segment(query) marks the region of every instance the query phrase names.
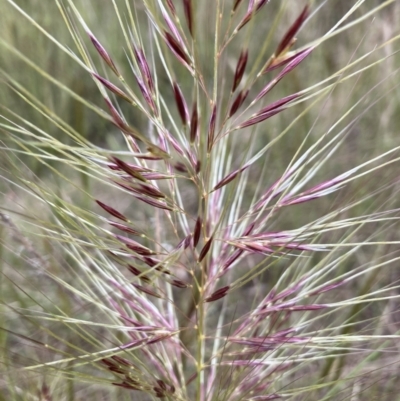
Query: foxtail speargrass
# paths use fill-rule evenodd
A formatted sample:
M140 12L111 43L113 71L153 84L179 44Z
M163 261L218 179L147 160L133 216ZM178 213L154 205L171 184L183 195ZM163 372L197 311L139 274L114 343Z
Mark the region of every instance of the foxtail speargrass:
M400 143L392 124L398 104L397 35L390 20L400 9L397 1L149 0L76 0L32 1L0 0L2 12L1 45L1 243L1 400L149 400L153 399L210 401L321 400L367 400L379 393L380 399L391 400L399 375L398 340L399 191L398 170Z

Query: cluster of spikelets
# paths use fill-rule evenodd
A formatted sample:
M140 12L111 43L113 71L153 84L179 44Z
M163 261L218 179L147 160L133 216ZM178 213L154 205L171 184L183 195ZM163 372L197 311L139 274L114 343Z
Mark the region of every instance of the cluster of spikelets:
M397 146L348 170L317 180L325 163L332 157L368 106L342 129L337 129L353 107L328 130L314 137L309 133L278 177L267 158L313 105L317 107L338 87L372 67L361 57L314 86L276 98L272 90L294 70L305 69L320 45L335 35L365 20L392 1L354 19L362 1L355 2L345 15L321 37L306 45L295 39L313 16L311 4L296 5L297 16L256 55L251 54L249 34L258 42L257 30L273 1L262 0L150 1L112 2L123 34L129 76L85 21L73 0L55 0L80 55L63 45L11 0L7 1L87 72L97 85L108 112L75 94L69 94L117 129L126 147L118 152L97 147L59 118L3 71L4 82L73 141L71 145L30 124L14 111L3 117L2 129L7 135L8 150L35 157L54 172L51 160L88 175L102 190L92 197L92 211L81 208L56 190L23 176L21 168L12 171L15 185L51 209L54 218L47 223L29 216L24 223L40 228L41 235L59 245L68 262L60 262L66 275L56 274L34 244L30 250L45 276L40 290L48 299L29 309L10 303L8 308L37 327L33 335L5 327L13 341L42 351L22 362L9 355L6 364L12 373L21 373L29 387L34 380L41 382L40 400L64 399L60 390L70 380L91 399L101 399L104 387L119 399L213 400L242 401L333 399L355 376L335 373L334 361L342 365L347 355L353 355L361 365L371 349L385 347L398 336L386 336L354 327L365 322L356 318L364 306L382 299L395 299L395 284L372 290L371 284L359 292L353 289L338 298L333 294L397 262L396 254L345 270L341 268L365 245L397 245L397 238L379 239L387 224L394 224L398 211L377 209L353 218L350 213L356 206L398 185L394 180L370 193L347 201L315 218L314 210L307 224L281 230L278 220L292 205L314 207L315 201L340 190L365 175L396 163ZM279 134L264 135L269 119L292 108L300 111ZM3 223L29 248L36 242L19 229L13 218L2 212ZM212 18L206 33L197 21L203 7ZM377 230L363 239L354 235L370 223ZM69 311L57 299L57 290L74 305ZM59 89L69 91L58 81L52 80ZM146 28L137 21L147 18ZM37 67L45 79L52 79ZM277 268L278 276L268 273ZM62 179L69 175L61 169Z

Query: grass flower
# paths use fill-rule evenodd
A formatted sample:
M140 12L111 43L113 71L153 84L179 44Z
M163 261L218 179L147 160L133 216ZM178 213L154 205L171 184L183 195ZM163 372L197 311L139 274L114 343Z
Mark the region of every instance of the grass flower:
M397 58L399 33L385 19L400 12L396 0L339 2L242 0L183 0L99 1L57 0L46 5L0 0L4 22L0 37L3 59L0 63L1 97L1 282L1 400L164 400L230 401L374 399L367 394L379 394L381 400L392 400L399 376L398 335L399 189L398 170L400 144L395 134L398 84ZM44 49L31 37L46 41ZM15 27L25 38L16 40Z

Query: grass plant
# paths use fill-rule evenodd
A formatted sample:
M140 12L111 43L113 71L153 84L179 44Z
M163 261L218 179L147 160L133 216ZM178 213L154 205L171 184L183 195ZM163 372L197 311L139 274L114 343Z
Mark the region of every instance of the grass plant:
M396 400L399 388L399 190L400 144L396 130L399 103L398 48L399 32L394 22L400 11L399 1L189 0L74 0L34 1L0 0L1 18L0 199L1 400L177 400L181 401L352 400Z

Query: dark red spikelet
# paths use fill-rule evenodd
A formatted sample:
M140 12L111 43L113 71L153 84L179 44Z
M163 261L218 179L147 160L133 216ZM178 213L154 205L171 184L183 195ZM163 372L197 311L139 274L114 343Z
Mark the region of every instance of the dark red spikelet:
M48 386L44 383L43 382L41 389L41 394L39 394L41 400L46 401L53 401L53 399L50 393L50 390Z
M192 374L186 382L186 386L187 386L191 383L197 378L198 374L198 372L194 372L196 373Z
M128 219L123 215L119 212L113 208L105 204L100 201L96 200L96 203L106 211L110 214L119 219L124 221L128 221Z
M259 12L262 7L267 4L270 0L259 0L257 3L256 7L250 7L250 4L246 14L242 20L237 28L237 32L238 31L244 27L252 18L255 14ZM254 6L254 1L253 4Z
M161 157L163 159L170 159L171 157L169 153L162 149L158 146L152 144L147 147L147 150L155 156L157 157ZM136 154L135 157L137 157Z
M245 230L242 235L244 237L250 235L253 230L256 224L255 222L254 222L250 224Z
M196 141L198 130L198 116L197 103L195 102L193 106L193 107L190 124L190 142L193 143Z
M152 290L147 287L141 286L142 285L132 284L136 289L147 294L161 299L162 298L159 294Z
M181 248L185 249L189 248L189 246L192 241L192 235L190 234L186 236L186 237L179 241L179 243L174 249L174 251Z
M141 234L141 233L123 224L111 221L108 221L109 224L114 227L122 231L129 233L133 235L140 236Z
M191 235L190 233L188 236L184 238L183 242L183 246L185 250L186 249L190 246L192 236Z
M242 255L245 251L241 249L237 249L239 250L235 250L232 254L224 263L222 269L223 275L229 267Z
M284 110L286 109L284 108L277 108L265 113L261 114L251 118L240 125L239 128L243 128L251 126L257 124L266 120L279 113Z
M170 10L172 15L175 16L176 16L176 10L172 0L166 0L167 5Z
M230 182L235 179L237 175L244 171L244 170L248 168L248 166L245 166L241 168L236 170L229 174L224 178L214 187L213 191L214 191L221 188L226 185Z
M128 126L114 106L109 99L104 99L110 111L113 123L119 128L125 132L129 131L129 127ZM134 138L137 139L139 138Z
M167 389L166 383L162 380L158 380L156 381L158 385L162 390L166 391Z
M174 95L178 110L180 116L183 124L185 127L189 122L189 114L187 105L183 95L179 87L176 82L175 83L174 81L173 86Z
M297 93L298 94L293 94L274 102L267 106L262 109L258 112L252 117L240 125L240 128L244 128L261 122L277 114L285 109L284 105L301 96Z
M164 210L173 211L173 209L164 203L153 199L149 199L145 197L138 195L134 195L136 199L140 200L141 201L157 208L163 209Z
M290 46L293 41L294 37L301 27L308 15L309 9L309 5L306 5L299 16L298 17L291 26L279 44L275 53L277 57Z
M200 174L199 173L201 170L201 161L199 160L196 162L195 169L196 174Z
M182 173L187 173L188 171L187 167L182 163L181 162L177 162L174 164L174 168L178 171Z
M255 100L256 101L260 100L263 97L286 75L299 65L312 51L315 48L309 48L304 51L299 53L292 59L290 63L288 63L284 69L278 74L276 78L275 78L265 86L263 90L258 94Z
M135 366L134 365L126 359L116 355L115 355L111 357L111 358L120 364L123 365L131 367Z
M259 0L257 4L256 11L257 12L265 5L271 0Z
M199 241L201 232L202 220L200 216L199 216L196 221L196 222L193 235L193 246L196 247Z
M188 284L180 280L176 279L171 281L170 280L170 284L176 287L181 288L187 288L188 286Z
M229 118L233 116L241 106L243 104L247 97L249 92L249 90L241 90L232 104L229 114Z
M112 385L120 387L131 390L141 390L141 387L137 387L134 385L127 383L129 382L123 381L125 382L119 383L115 382L111 383Z
M93 76L104 86L112 92L123 99L130 103L132 103L133 102L131 98L124 92L116 86L106 79L102 77L96 73L93 73Z
M216 105L214 105L212 111L209 123L208 140L207 147L208 153L210 153L214 142L215 133L216 119Z
M226 286L219 289L212 294L203 301L206 302L212 302L222 298L225 297L230 288L230 286Z
M291 55L287 54L283 56L276 58L274 58L268 62L263 71L262 70L262 74L265 74L271 71L283 66L287 64L293 60L300 55L308 51L308 49L304 49L300 51Z
M159 198L165 198L166 196L160 191L155 187L151 185L143 184L139 184L141 191L142 194L150 197Z
M130 272L136 276L137 276L141 279L146 282L150 282L150 278L147 276L142 274L142 272L138 269L132 265L128 265L128 268Z
M243 77L247 62L248 58L248 51L246 50L242 50L239 57L235 72L232 89L233 93L239 85Z
M213 241L213 237L211 237L206 243L202 249L199 256L198 262L201 262L207 254L209 251L211 247Z
M184 152L178 141L174 138L168 130L164 130L164 133L166 137L174 149L182 156L184 156L185 153Z
M142 176L139 172L140 168L138 168L125 162L122 160L115 157L113 157L112 160L118 167L120 169L124 171L131 176L143 182L147 181L145 177Z
M138 254L143 256L147 256L154 255L153 251L143 246L137 242L126 237L119 235L115 235L115 238L122 242L123 243L130 249Z
M183 0L183 6L187 24L188 26L189 31L192 37L193 37L193 14L192 9L191 0Z
M243 0L235 0L235 2L233 6L232 11L235 12L242 1Z
M281 107L290 102L294 100L300 96L298 92L294 94L290 95L276 101L270 104L263 108L258 112L257 111L257 115L261 115L270 111Z
M188 66L190 66L190 60L181 46L176 40L169 32L165 31L164 33L165 37L165 39L172 52L177 56L179 60Z
M149 66L145 55L142 49L133 45L133 48L136 60L138 64L142 77L148 88L151 94L155 94L154 84Z
M88 32L90 38L94 46L99 54L103 59L106 63L117 76L121 76L115 64L105 49L100 43L93 35L92 33Z
M102 359L99 361L101 362L108 367L114 367L116 366L115 362L112 361L106 358Z
M148 88L141 79L137 76L136 75L136 80L140 90L146 102L154 113L154 114L158 116L158 110L149 89Z

